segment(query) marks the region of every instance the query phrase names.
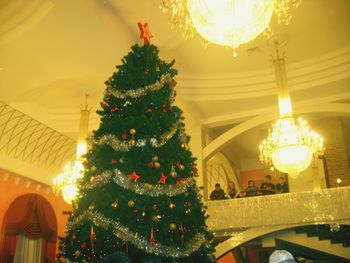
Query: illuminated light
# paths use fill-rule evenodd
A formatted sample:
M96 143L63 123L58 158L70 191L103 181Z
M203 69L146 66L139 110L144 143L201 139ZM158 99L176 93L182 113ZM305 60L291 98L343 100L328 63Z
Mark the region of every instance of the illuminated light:
M82 163L83 161L83 157L87 152L87 144L86 139L88 131L88 126L90 110L88 110L87 99L88 95L86 95L86 100L85 107L81 109L80 124L79 134L77 146L76 151L76 159L73 164L69 161L64 167L62 173L56 176L53 180L53 190L57 193L62 193L63 198L68 204L72 204L75 199L79 197L78 180L82 178L84 173L84 167Z
M78 193L77 180L83 177L84 168L80 160L76 160L72 166L72 162L68 162L64 168L62 173L58 175L53 179L54 189L57 193L61 192L63 197L63 198L67 203L72 204L73 200L77 198L78 197Z
M278 100L279 106L279 110L280 116L288 116L292 115L292 106L291 101L289 97L285 98L279 98L279 102Z
M76 155L78 159L80 158L87 153L87 144L84 140L84 142L79 142L77 145L77 150Z
M300 145L295 145L297 146L291 145L293 146L288 146L277 149L272 153L272 160L275 167L281 172L288 173L291 177L296 178L300 171L304 171L310 164L312 159L312 152L310 148L306 146Z
M260 160L269 166L273 166L281 172L288 173L291 177L296 178L298 174L306 169L310 165L312 158L322 154L324 150L323 143L324 143L323 138L316 133L310 130L306 122L299 117L297 125L294 121L294 118L290 117L277 120L273 126L269 136L264 140L260 146Z
M266 33L265 36L271 36L272 32L269 26L271 18L274 12L278 17L278 23L289 24L292 17L290 13L292 8L297 8L300 4L302 0L206 0L162 0L160 7L163 12L168 15L171 28L178 27L182 29L184 38L186 39L194 37L196 31L205 39L209 41L220 45L229 46L235 49L241 45L252 40L262 33Z
M312 161L313 157L316 158L324 153L324 141L322 137L310 129L306 121L299 117L296 123L292 113L292 105L287 87L287 81L284 58L279 57L278 50L277 48L277 56L274 60L275 73L278 91L279 107L280 118L274 123L267 138L259 145L260 154L259 157L261 162L282 172L287 173L293 178L297 178L299 173L307 169Z
M339 185L342 181L340 178L337 178L336 181Z
M268 26L273 12L274 0L224 0L219 1L215 0L188 0L187 3L188 10L192 21L198 33L204 38L213 43L236 48L241 44L246 43L255 38L265 30Z

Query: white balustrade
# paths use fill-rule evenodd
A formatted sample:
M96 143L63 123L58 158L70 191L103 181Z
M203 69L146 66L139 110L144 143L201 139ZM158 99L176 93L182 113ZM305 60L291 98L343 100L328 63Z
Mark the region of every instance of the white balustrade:
M205 202L209 216L207 224L210 231L222 231L256 227L285 226L291 225L316 224L346 221L350 219L350 187L338 187L340 188L323 189L318 191L314 191L291 193L270 195L232 199L212 201Z

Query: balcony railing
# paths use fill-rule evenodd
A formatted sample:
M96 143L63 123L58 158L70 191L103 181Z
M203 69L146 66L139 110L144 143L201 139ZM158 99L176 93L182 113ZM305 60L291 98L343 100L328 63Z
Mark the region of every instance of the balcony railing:
M317 191L301 192L263 196L241 198L206 202L208 208L207 211L210 216L207 221L208 228L212 231L222 231L246 228L261 227L312 224L339 222L350 219L350 187L341 187L337 188L325 189Z

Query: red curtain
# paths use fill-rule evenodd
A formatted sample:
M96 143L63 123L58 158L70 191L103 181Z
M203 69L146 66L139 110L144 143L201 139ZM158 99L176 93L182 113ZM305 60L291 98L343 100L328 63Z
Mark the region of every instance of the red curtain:
M16 242L16 238L18 234L22 234L31 239L44 238L43 251L44 262L54 262L55 258L55 252L57 236L57 220L53 209L47 200L36 194L28 194L19 197L11 204L4 217L2 232L2 237L0 249L0 263L8 263L12 261L15 254Z

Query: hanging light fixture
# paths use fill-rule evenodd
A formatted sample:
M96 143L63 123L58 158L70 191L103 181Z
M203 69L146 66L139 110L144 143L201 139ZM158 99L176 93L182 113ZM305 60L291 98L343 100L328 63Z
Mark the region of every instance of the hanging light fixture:
M323 154L324 150L323 142L323 138L309 128L305 120L299 117L296 123L292 111L292 106L287 85L287 80L285 66L285 61L284 57L280 57L278 51L278 43L276 43L276 57L273 61L275 71L276 81L278 91L279 113L280 117L273 125L267 138L259 145L260 153L260 161L271 167L275 167L280 171L288 174L292 177L296 178L300 172L304 171L310 164L313 158Z
M207 0L163 0L160 6L162 11L169 15L169 21L172 27L178 27L182 28L184 38L187 39L194 36L196 31L205 39L210 42L231 47L235 50L242 44L249 42L265 31L269 35L271 35L271 31L269 24L274 11L278 17L278 23L289 24L291 19L290 8L297 8L300 4L302 0Z
M73 163L69 161L64 167L62 173L56 176L53 180L53 187L56 193L62 193L63 198L67 203L72 204L76 198L78 194L77 180L83 177L84 170L83 161L83 157L87 152L87 144L86 140L88 133L89 116L90 112L88 108L87 99L88 95L86 95L86 99L85 106L83 106L81 110L80 121L79 133L77 146L76 159Z

